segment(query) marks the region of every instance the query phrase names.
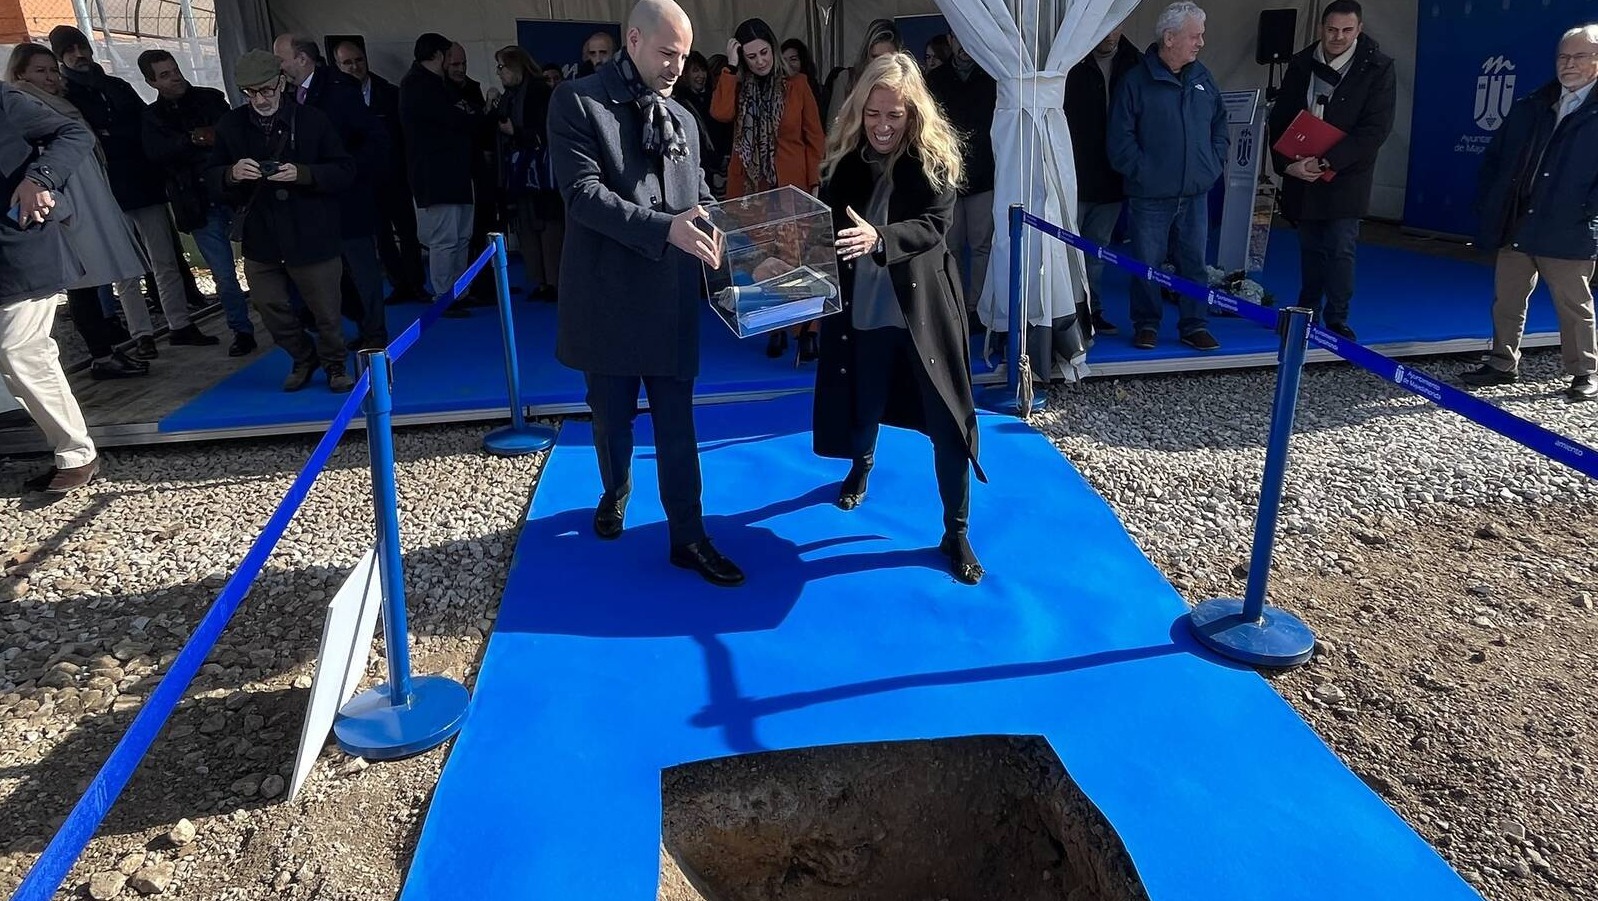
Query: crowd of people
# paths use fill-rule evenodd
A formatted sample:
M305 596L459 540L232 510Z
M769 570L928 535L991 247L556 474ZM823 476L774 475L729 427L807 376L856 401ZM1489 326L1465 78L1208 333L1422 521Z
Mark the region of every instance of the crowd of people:
M606 488L595 531L620 530L631 419L622 395L641 378L664 436L691 434L692 375L698 370L693 303L620 312L639 297L638 256L657 261L664 246L704 263L703 235L687 215L703 203L793 185L834 205L848 313L794 329L799 362L819 361L818 394L840 372L861 421L844 424L824 444L854 461L838 500L847 510L863 500L877 420L919 423L934 438L946 511L945 546L958 576L981 576L965 537L955 460L975 462L965 343L947 345L932 372L905 348L945 342L949 317L916 318L942 301L922 294L947 280L962 328L970 331L990 260L995 166L990 135L1000 89L952 33L912 58L893 20L873 21L850 64L821 75L807 46L752 18L710 59L692 50L692 25L672 2L644 0L620 43L607 31L586 39L575 81L511 44L494 53L499 84L487 89L469 77L465 48L435 32L416 38L412 66L395 84L371 71L360 39L338 41L325 60L319 40L289 33L237 60L235 78L247 102L233 109L219 91L190 84L169 52L142 53L138 71L158 97L150 104L95 62L90 41L70 25L15 50L5 76L5 168L14 209L0 229L8 279L0 288L6 327L0 358L7 386L57 447L56 466L39 483L61 493L87 484L98 466L38 304L64 290L98 378L139 377L158 355L144 282L167 319L171 345L219 345L190 321L194 282L176 235L189 234L212 272L237 357L256 352L250 306L292 362L283 389L302 390L321 372L333 392L350 390L349 351L386 344L385 306L448 293L492 231L513 227L526 262L530 297L558 302L560 359L588 374ZM1145 49L1115 29L1068 73L1065 102L1078 176L1077 228L1092 242L1112 244L1123 216L1133 256L1205 283L1209 193L1224 172L1229 136L1220 87L1201 61L1207 15L1185 0L1165 7ZM1518 101L1483 165L1483 245L1499 251L1493 356L1466 384L1514 381L1527 296L1540 277L1554 287L1574 401L1596 396L1592 292L1598 157L1598 25L1562 36L1557 81ZM1311 115L1347 135L1321 158L1272 157L1282 179L1281 212L1300 231L1302 286L1297 302L1348 339L1358 226L1368 211L1377 155L1393 127L1395 75L1353 0L1325 4L1317 40L1293 58L1268 123L1271 143ZM724 563L693 523L697 500L672 497L674 557L714 577ZM1129 293L1133 347L1155 348L1165 304L1156 284L1135 278ZM1198 351L1218 350L1203 297L1165 296L1177 306L1179 340ZM1101 263L1089 259L1085 314L1092 331L1117 331L1103 312ZM625 105L596 137L590 99ZM53 290L11 274L35 258ZM922 397L888 397L909 366ZM661 290L699 295L671 266ZM672 485L693 486L679 447ZM785 353L790 334L778 331L767 342L771 356ZM493 301L471 293L450 315ZM356 323L360 337L344 342L344 319Z

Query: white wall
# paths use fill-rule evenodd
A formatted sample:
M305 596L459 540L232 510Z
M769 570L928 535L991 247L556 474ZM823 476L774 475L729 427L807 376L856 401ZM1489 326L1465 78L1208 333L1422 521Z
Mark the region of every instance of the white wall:
M409 67L414 38L424 31L437 31L466 46L473 78L494 85L493 50L516 41L516 19L624 20L633 0L269 0L274 22L280 27L317 36L329 33L365 34L371 64L377 72L395 80ZM1402 215L1408 158L1418 0L1368 0L1365 4L1366 28L1397 62L1398 102L1396 126L1378 162L1372 212L1378 217L1399 219ZM1313 37L1320 2L1312 0L1208 0L1207 46L1202 57L1224 89L1264 88L1269 71L1254 62L1258 10L1265 8L1299 8L1300 47ZM837 61L822 48L830 42L809 34L807 4L801 0L679 0L695 22L695 46L708 56L722 51L736 24L751 16L764 17L782 39L795 36L810 40L828 65ZM871 18L939 12L933 0L820 0L831 8L840 57L850 58ZM1152 26L1164 4L1148 0L1125 25L1128 35L1141 46L1153 41Z

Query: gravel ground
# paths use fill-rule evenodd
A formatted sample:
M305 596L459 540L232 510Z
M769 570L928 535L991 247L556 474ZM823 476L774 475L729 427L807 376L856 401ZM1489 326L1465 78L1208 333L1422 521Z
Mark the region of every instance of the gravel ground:
M1598 529L1598 485L1345 366L1320 366L1307 371L1278 551L1272 600L1304 615L1323 640L1313 664L1271 680L1346 761L1492 900L1598 897L1598 794L1594 781L1598 701L1598 567L1590 548ZM324 604L371 535L360 438L341 449L170 725L68 882L62 897L223 899L392 897L401 879L442 753L370 768L328 749L298 800L284 801L282 780L291 764ZM41 509L13 497L38 461L1 461L0 612L0 893L14 887L98 762L102 760L303 462L310 445L300 440L109 452L109 474L93 491ZM1250 372L1108 380L1055 389L1039 425L1116 509L1144 550L1191 599L1241 592L1263 453L1273 374ZM408 579L419 669L472 678L539 461L490 459L477 451L482 425L409 430L397 436ZM1524 382L1488 393L1512 411L1598 445L1598 404L1572 406L1557 398L1556 353L1532 353ZM1421 367L1448 378L1466 365L1439 359Z

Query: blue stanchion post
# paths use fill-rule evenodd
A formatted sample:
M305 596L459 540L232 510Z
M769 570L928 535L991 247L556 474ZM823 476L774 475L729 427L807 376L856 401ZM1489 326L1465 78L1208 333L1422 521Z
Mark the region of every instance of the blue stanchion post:
M1024 205L1014 203L1008 211L1009 260L1008 315L1006 358L1006 382L1004 386L983 389L978 400L984 408L994 412L1020 416L1025 414L1021 397L1021 380L1022 330L1022 278L1025 234ZM1045 404L1042 396L1033 396L1029 412L1039 412Z
M1291 306L1280 311L1283 339L1280 353L1274 404L1247 586L1244 599L1221 598L1202 602L1190 614L1190 627L1199 641L1217 654L1252 665L1266 667L1292 667L1307 661L1313 654L1315 638L1308 626L1291 613L1266 605L1267 588L1303 365L1307 348L1311 310Z
M526 424L521 401L519 365L512 308L505 237L502 233L491 236L494 250L494 266L496 290L502 328L512 425L489 432L484 439L484 447L488 452L502 456L519 456L546 450L556 442L556 433L552 428Z
M381 582L388 681L351 699L340 711L333 728L339 745L349 754L376 760L397 759L426 751L444 742L459 730L468 704L469 694L462 684L443 676L412 677L409 658L407 614L399 532L395 470L391 427L392 401L389 358L385 350L361 353L372 383L366 413L377 537L377 562Z

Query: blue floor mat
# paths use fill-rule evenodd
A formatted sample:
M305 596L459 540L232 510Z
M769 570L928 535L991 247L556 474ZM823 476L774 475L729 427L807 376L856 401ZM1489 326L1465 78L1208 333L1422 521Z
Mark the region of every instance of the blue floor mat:
M994 482L974 485L972 541L990 573L978 588L954 583L934 549L941 532L929 442L913 433L885 429L867 502L849 514L831 505L846 464L812 456L807 396L701 408L699 417L708 528L720 548L749 571L745 587L719 590L670 565L647 418L639 422L636 486L624 536L611 543L593 538L589 524L599 485L587 424L567 423L521 532L496 626L477 677L472 705L437 787L402 896L405 901L508 899L651 901L656 897L662 769L684 762L800 747L992 734L1042 735L1122 837L1154 901L1272 901L1311 894L1320 899L1477 899L1476 894L1353 773L1258 675L1210 660L1186 634L1183 601L1129 540L1111 511L1046 440L1015 420L983 416L983 461Z
M1491 271L1485 266L1378 246L1360 247L1358 293L1350 322L1366 344L1490 337ZM440 319L395 367L395 414L403 415L508 407L498 314L493 309L475 309L469 319ZM274 351L199 395L158 423L161 431L179 432L329 421L342 401L319 380L301 392L286 395L279 388L290 367L287 354ZM768 360L763 338L738 341L708 309L703 318L702 365L697 391L701 397L812 387L814 367L794 368L792 358ZM582 376L554 360L554 305L517 300L515 306L524 403L535 406L580 405L584 394ZM1107 266L1104 278L1105 314L1121 328L1120 335L1100 336L1089 356L1089 363L1165 360L1200 356L1177 341L1175 307L1166 306L1160 345L1154 352L1131 349L1127 273ZM1285 303L1297 299L1298 247L1294 231L1276 230L1261 282ZM1223 346L1221 355L1274 353L1278 344L1272 333L1245 320L1211 317L1212 329ZM1550 302L1533 300L1527 333L1555 331L1557 326ZM390 333L397 335L423 308L409 304L389 309ZM979 351L973 353L976 371L987 372ZM513 282L520 283L520 266L512 266Z
M1360 245L1356 264L1357 292L1351 304L1350 324L1364 345L1441 341L1466 338L1486 340L1491 338L1492 272L1489 266L1382 246ZM1129 294L1130 274L1116 267L1106 266L1103 279L1105 315L1120 330L1118 335L1099 335L1089 356L1089 364L1216 356L1187 348L1178 342L1176 306L1164 304L1159 346L1152 352L1133 349ZM1296 303L1300 283L1299 246L1296 230L1274 229L1264 271L1253 277L1275 296L1278 307ZM1209 327L1222 346L1221 355L1275 353L1280 343L1272 332L1244 319L1219 317L1212 312ZM1557 331L1557 317L1543 287L1530 308L1527 334Z

